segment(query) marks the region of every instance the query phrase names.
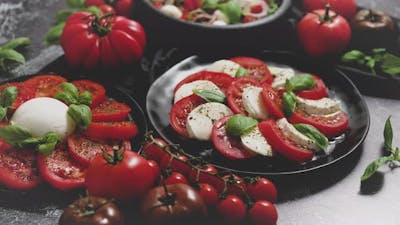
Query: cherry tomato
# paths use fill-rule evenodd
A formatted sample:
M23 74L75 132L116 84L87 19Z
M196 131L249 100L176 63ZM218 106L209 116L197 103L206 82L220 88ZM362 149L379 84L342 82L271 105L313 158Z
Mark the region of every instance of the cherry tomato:
M278 215L277 211L275 207L272 203L268 201L262 200L263 201L258 201L250 208L249 213L250 220L252 221L254 225L276 225L278 219Z
M105 101L106 97L106 91L104 87L100 84L93 81L87 80L78 80L72 82L77 88L80 93L82 93L85 91L87 91L91 93L92 97L92 102L90 106L92 108L96 106Z
M191 95L189 96L184 98L175 103L172 107L170 112L170 116L169 120L170 124L175 131L180 135L184 137L188 137L189 136L187 132L186 127L187 118L189 114L193 109L202 104L207 102L204 99L196 95Z
M234 225L239 224L245 219L247 210L245 205L243 201L238 197L234 195L228 195L225 199L218 202L216 207L218 213L227 224Z
M184 175L178 172L172 172L164 181L166 185L178 184L180 183L184 184L188 184L189 183Z
M231 117L229 116L221 119L216 122L213 126L212 135L211 133L211 138L215 147L224 157L235 160L241 159L245 159L250 158L255 156L254 154L243 147L241 141L228 136L225 127L227 120Z
M262 98L267 109L270 115L271 115L279 119L282 118L284 118L284 115L282 110L283 106L282 100L279 95L272 87L268 86L264 86L263 89L262 94Z
M178 83L174 90L174 94L182 85L198 80L207 80L212 82L216 85L225 93L228 88L234 80L234 78L227 74L223 73L214 72L206 71L200 71L189 76Z
M251 86L260 86L259 82L252 78L248 77L241 77L232 82L230 87L228 88L227 93L227 102L232 111L237 114L239 113L247 115L247 113L243 105L242 96L244 88Z
M60 86L61 84L67 82L67 80L63 77L56 75L39 75L31 78L23 82L23 84L27 87L32 88L34 91L34 97L54 97L54 96L57 92L62 91L61 87Z
M120 122L93 122L89 124L88 128L85 132L85 133L88 137L100 139L130 139L136 136L138 132L138 130L136 124L132 122L128 121L122 121Z
M51 155L45 156L40 154L38 158L38 166L44 180L54 187L61 190L67 190L84 186L85 167L79 164L72 158L64 144L61 144L53 151Z
M177 157L179 159L176 159L167 154L161 159L160 166L162 170L171 169L169 170L174 171L182 173L184 175L188 175L191 169L189 165L185 163L188 159L186 156L178 154Z
M274 151L279 153L289 159L300 163L311 160L314 154L311 150L305 149L287 138L279 128L274 120L271 119L260 123L258 126L260 131L267 140L270 145Z
M201 4L202 6L202 1L200 0L185 0L183 1L184 7L185 9L189 11L190 11L200 8Z
M303 8L305 12L312 12L312 11L325 8L326 4L330 4L332 8L332 10L341 15L350 21L355 15L357 10L357 6L355 0L303 0Z
M216 206L216 204L218 201L218 195L217 191L214 187L207 183L200 183L199 186L199 190L198 192L199 194L203 199L206 205L210 208Z
M243 18L243 23L249 23L257 20L257 18L253 16L248 15Z
M92 109L92 121L97 122L109 122L122 121L126 119L129 114L131 110L131 109L128 105L112 100L105 100L105 101L101 103L97 106Z
M234 174L229 174L222 177L222 179L226 181L227 185L227 193L241 197L243 197L247 191L246 188L246 186L242 178Z
M103 4L98 6L97 6L102 12L104 15L107 14L111 13L112 14L116 14L115 9L109 5L105 4Z
M305 15L297 25L297 34L304 51L309 55L313 57L318 57L338 54L344 50L350 42L351 34L351 29L349 24L346 19L339 15L335 15L334 11L323 10L321 9Z
M0 94L1 94L3 90L7 87L11 86L15 86L17 89L17 97L11 106L11 110L15 110L16 109L23 103L35 97L35 90L32 88L28 86L27 86L23 83L15 82L11 82L13 83L5 83L1 85L0 86Z
M255 200L266 200L272 202L276 202L277 198L277 191L275 186L269 179L257 177L252 180L252 182L246 185L247 190L250 197Z
M266 64L261 60L256 58L250 57L246 57L240 56L242 57L236 57L229 59L232 61L237 63L249 71L249 77L254 78L259 81L271 80L274 78L273 77ZM257 10L262 9L261 5L256 5L256 7L259 6L258 9L254 9ZM253 6L251 10L253 11Z
M159 163L161 162L162 157L164 157L170 150L170 148L167 143L163 140L159 138L151 138L150 140L146 142L142 148L142 152L143 152L146 158L151 159Z
M148 163L151 168L152 168L153 174L155 178L155 180L158 180L160 176L161 170L158 164L153 160L148 160Z
M218 171L213 165L207 164L205 165L198 168L200 169L194 168L190 171L188 178L189 177L190 182L198 182L199 180L203 180L203 181L205 180L201 178L204 177L204 173L215 175L219 172Z
M323 98L328 96L328 90L324 82L318 77L314 75L313 74L314 80L315 78L316 83L313 88L308 90L304 90L296 92L296 95L303 98L308 99L313 99L315 100Z

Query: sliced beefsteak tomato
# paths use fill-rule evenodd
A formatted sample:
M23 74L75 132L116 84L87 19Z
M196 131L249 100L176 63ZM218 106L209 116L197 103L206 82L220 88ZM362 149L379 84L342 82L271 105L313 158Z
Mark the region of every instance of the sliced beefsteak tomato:
M305 90L296 92L296 96L297 95L300 97L307 99L313 99L315 100L323 98L328 96L328 90L324 82L318 77L314 75L313 74L313 78L314 78L316 82L313 88L309 90Z
M259 81L270 81L274 80L272 74L268 68L268 66L261 60L256 58L250 57L245 57L241 56L243 57L236 57L229 59L234 62L235 62L241 66L249 71L249 76L258 80Z
M260 123L258 126L260 131L267 140L270 145L274 151L293 161L301 163L312 159L314 154L311 150L305 149L295 143L287 138L284 134L279 128L274 120L271 119Z
M74 84L76 86L80 93L82 93L85 91L87 91L91 93L92 95L92 102L90 106L92 108L98 105L104 101L105 101L106 97L106 91L104 87L100 84L93 81L87 80L76 80L78 81L73 81L72 84Z
M85 133L88 137L100 139L129 139L134 137L137 135L138 131L136 124L130 121L123 121L119 122L92 122L89 126Z
M227 91L227 102L229 106L233 112L238 114L238 113L247 115L247 113L243 105L242 95L243 93L243 89L250 86L260 86L259 82L252 78L246 77L243 77L236 79L230 86Z
M64 83L68 81L63 77L56 75L39 75L34 77L33 77L23 82L23 84L27 87L32 88L34 91L34 97L52 97L58 92L62 90L60 86L63 82Z
M21 104L35 97L35 94L34 89L31 88L25 85L24 84L24 83L13 82L11 83L6 83L1 85L0 88L0 93L7 87L11 86L15 86L17 89L17 97L11 107L13 111L14 110L17 109Z
M122 121L126 119L131 109L128 105L112 100L105 100L105 101L101 103L97 106L92 109L92 121L99 122L107 122Z
M234 78L227 74L223 73L214 72L206 71L202 71L193 74L184 79L180 82L178 84L174 90L174 94L182 85L198 80L207 80L212 82L216 85L225 93L226 93L226 91L234 80Z
M282 110L283 106L282 100L278 93L271 87L267 85L264 85L262 93L262 98L267 109L270 115L272 115L277 118L279 119L284 117L283 111Z

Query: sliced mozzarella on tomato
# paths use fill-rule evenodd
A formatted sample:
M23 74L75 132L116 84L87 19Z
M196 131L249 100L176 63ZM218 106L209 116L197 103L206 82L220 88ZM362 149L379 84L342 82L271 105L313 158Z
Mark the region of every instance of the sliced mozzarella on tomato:
M163 13L169 16L176 18L181 18L183 14L181 10L177 7L174 5L168 4L163 6L162 6L160 10Z
M249 150L258 154L265 156L273 156L273 152L271 147L268 143L264 136L261 133L258 127L255 127L252 131L248 133L241 136L241 141L244 147Z
M222 11L218 10L214 11L213 15L216 19L216 20L213 24L218 21L224 22L225 24L225 25L229 23L229 19Z
M286 83L286 80L291 78L291 77L295 76L295 72L294 70L290 68L276 67L271 66L269 67L268 67L271 73L275 76L274 81L273 81L271 86L276 90L284 88Z
M174 101L175 103L183 98L184 98L193 94L193 90L197 89L202 90L214 91L215 92L222 93L222 92L219 87L212 82L207 80L197 80L183 85L175 92Z
M297 96L296 100L297 104L297 107L302 110L309 114L326 115L341 111L341 103L337 100L328 98L324 98L317 100L315 100L305 99Z
M255 119L264 120L268 118L268 112L265 106L261 96L262 88L253 86L250 86L243 89L242 99L244 108L245 108L246 112L248 112L249 116L255 118Z
M194 138L200 140L210 140L210 136L212 131L213 123L218 120L226 116L233 114L231 110L225 105L220 103L210 102L211 103L206 103L199 106L192 110L188 115L186 127L190 138Z
M309 138L297 130L293 125L288 122L286 118L283 118L276 121L276 122L279 128L284 134L288 139L301 146L307 149L314 150L318 150L319 148L318 147L315 143L315 141Z
M235 77L238 70L241 66L238 64L232 61L223 59L224 60L219 60L215 62L207 68L207 71L216 72L220 72L225 73L233 77Z

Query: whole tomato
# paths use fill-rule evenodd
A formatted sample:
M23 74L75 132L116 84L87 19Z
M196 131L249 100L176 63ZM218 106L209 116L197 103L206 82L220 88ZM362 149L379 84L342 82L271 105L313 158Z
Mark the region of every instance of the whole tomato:
M102 16L94 15L88 12L77 12L68 17L61 36L61 45L64 51L66 60L72 67L81 68L88 70L100 69L104 68L109 69L133 63L139 60L142 56L144 48L146 44L146 37L144 29L139 23L120 16L106 15Z
M136 153L131 151L126 151L124 152L114 149L113 154L109 153L106 155L98 155L92 162L86 172L85 183L86 186L90 195L114 198L121 201L134 199L140 196L150 189L155 181L154 172L147 160Z
M249 217L253 224L258 225L276 225L278 219L278 215L277 211L275 207L272 203L268 201L262 200L263 201L258 201L250 208L249 213Z
M247 211L246 206L242 200L238 196L232 195L228 195L226 198L217 203L216 208L218 213L224 221L228 224L233 225L240 224L246 217Z
M181 173L186 176L187 175L188 175L191 170L191 167L185 162L189 159L186 156L178 153L179 154L175 154L175 157L168 155L168 154L164 156L161 160L160 164L160 168L163 170L170 169L168 170L175 171Z
M297 25L297 32L299 40L307 54L313 57L318 57L337 54L343 51L349 43L351 38L351 29L349 23L342 16L338 15L331 11L328 4L325 10L317 10L311 13L306 14Z
M249 196L253 198L255 200L267 200L272 202L276 202L277 198L277 191L275 185L269 180L265 178L255 177L257 178L252 178L248 184L247 185L247 189Z
M189 183L184 175L178 172L173 172L167 177L166 177L164 181L160 181L162 182L160 183L165 182L166 185L179 184L177 183L187 184Z
M217 191L214 187L209 184L205 183L200 183L198 189L199 187L199 191L198 191L200 195L203 199L205 203L208 207L214 207L218 201L218 195Z
M189 173L188 177L191 182L199 182L200 180L204 181L204 173L209 174L215 175L219 172L218 171L214 166L210 164L208 164L201 166L197 166L197 167L192 169Z
M166 155L167 155L167 152L170 152L170 148L166 142L162 139L158 138L154 138L150 137L150 139L144 144L142 148L142 152L145 156L146 158L151 159L159 163L160 163L162 158Z
M143 215L149 225L167 225L186 224L190 222L202 220L207 216L207 209L203 200L196 190L185 184L174 184L172 185L160 186L152 189L146 193L142 200L140 208Z
M115 10L117 15L123 16L128 18L131 17L134 5L134 1L132 0L86 0L85 4L87 7L90 6L100 6L106 4L112 6Z
M303 8L305 12L311 12L315 10L322 9L324 9L326 4L330 4L333 10L344 17L350 21L355 15L357 11L357 6L355 1L353 0L303 0Z

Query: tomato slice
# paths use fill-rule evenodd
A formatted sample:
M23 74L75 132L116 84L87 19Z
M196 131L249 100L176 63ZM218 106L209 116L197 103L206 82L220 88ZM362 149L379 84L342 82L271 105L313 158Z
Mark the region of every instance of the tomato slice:
M77 81L73 81L72 84L74 84L78 89L80 93L87 91L91 93L92 95L92 102L90 106L92 108L98 105L104 101L105 101L106 97L106 92L104 87L100 84L93 81L87 80L79 80Z
M191 95L189 96L184 98L175 103L172 107L170 112L170 116L169 120L170 124L175 131L179 134L184 137L188 137L189 136L186 129L187 118L189 114L193 109L202 104L206 103L206 101L202 98L196 95Z
M0 183L4 185L9 188L14 189L26 191L35 188L39 184L41 180L39 172L37 165L37 155L35 151L31 149L18 149L11 147L12 148L4 149L0 150Z
M232 138L227 135L225 127L227 120L231 117L229 116L223 118L219 120L214 124L211 136L211 138L215 147L224 157L235 160L246 159L256 156L253 153L245 149L242 145L240 141Z
M56 75L39 75L31 78L25 81L24 84L25 86L33 88L35 95L34 97L52 97L58 92L62 90L60 86L60 84L67 82L67 80L63 77Z
M207 71L200 71L202 72L195 73L182 80L182 81L178 83L174 90L174 94L182 85L198 80L207 80L212 82L216 85L225 93L228 88L234 80L234 78L224 73L213 72Z
M130 121L123 121L119 122L92 122L89 126L85 133L88 137L99 139L128 139L132 138L136 136L138 131L136 124Z
M305 90L296 92L296 94L300 97L308 99L313 99L315 100L323 98L328 96L328 91L326 86L324 82L318 77L314 75L313 76L316 82L316 84L313 88L309 90Z
M278 93L271 87L267 85L264 85L262 93L262 98L267 109L270 115L272 115L279 119L284 117L283 111L282 110L283 106L282 100Z
M288 139L284 134L279 128L274 120L271 119L260 123L258 126L260 131L267 140L270 145L274 151L293 161L301 163L313 159L314 154L311 150L305 149Z
M310 115L299 109L296 109L289 120L292 123L303 123L311 125L315 127L322 133L329 137L333 137L341 134L345 132L348 127L348 118L347 113L341 112L336 115L332 117L328 117L320 115Z
M14 110L18 108L21 104L35 97L35 94L34 89L31 88L27 86L22 83L17 82L14 82L10 83L5 83L0 86L0 93L7 87L11 86L15 86L17 89L18 94L16 99L12 105L11 108Z
M128 105L112 100L105 100L105 101L101 103L97 106L92 109L92 121L99 122L107 122L122 121L127 118L128 114L130 113L131 109Z
M123 150L127 151L131 151L131 145L130 141L126 140L122 141L116 140L98 140L92 139L80 134L73 134L69 136L67 141L68 145L69 152L74 159L81 164L87 167L89 166L91 161L99 154L102 154L103 151L112 151L113 146L117 145L121 145Z
M269 70L267 65L261 60L256 58L240 56L241 57L236 57L229 59L234 62L235 62L243 67L249 71L249 76L258 80L259 81L273 80L273 76L271 72Z
M66 146L62 144L57 147L50 156L45 156L40 154L38 158L38 163L39 169L43 177L49 184L58 189L63 190L67 190L84 186L85 167L74 160L69 153Z
M238 113L247 115L247 113L245 109L244 108L242 99L243 89L249 86L260 86L260 83L254 79L249 77L242 77L237 79L230 85L230 86L227 91L227 102L232 111L237 114Z

